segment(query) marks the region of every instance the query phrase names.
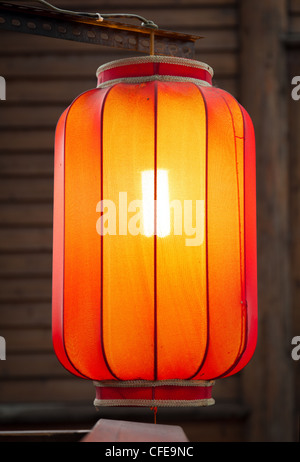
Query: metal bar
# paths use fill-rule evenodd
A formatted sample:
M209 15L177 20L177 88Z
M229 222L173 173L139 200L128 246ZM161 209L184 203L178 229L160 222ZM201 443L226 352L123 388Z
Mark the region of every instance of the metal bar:
M24 6L5 3L0 3L0 29L67 40L75 41L150 54L183 57L192 59L194 56L194 42L202 37L157 29L153 29L141 26L135 26L109 21L98 22L95 20L80 16L68 15L29 6Z

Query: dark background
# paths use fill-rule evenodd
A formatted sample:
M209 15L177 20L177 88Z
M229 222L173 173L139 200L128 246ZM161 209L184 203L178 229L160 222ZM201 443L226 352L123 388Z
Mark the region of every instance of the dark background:
M292 77L300 74L300 0L107 0L102 9L101 2L94 0L52 0L55 5L63 8L88 11L136 13L154 21L162 29L204 35L205 39L198 42L196 58L212 66L215 72L214 84L232 93L247 109L255 125L257 144L257 177L259 340L255 355L245 370L233 377L219 381L215 387L216 406L205 409L158 411L157 423L175 423L181 425L191 441L294 441L299 439L300 362L291 360L292 338L300 335L300 214L300 103L291 99ZM0 73L7 81L7 101L0 101L0 333L7 341L7 360L0 362L0 429L88 428L101 417L153 421L152 411L119 410L109 409L98 413L93 407L94 391L92 383L71 376L58 362L53 352L51 336L51 269L52 247L53 149L56 122L63 111L76 96L96 85L96 68L105 62L135 54L93 45L9 32L0 31Z

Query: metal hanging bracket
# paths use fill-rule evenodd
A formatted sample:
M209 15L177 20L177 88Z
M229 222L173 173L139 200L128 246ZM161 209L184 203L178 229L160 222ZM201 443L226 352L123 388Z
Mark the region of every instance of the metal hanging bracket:
M181 57L193 59L195 42L203 37L158 29L152 21L146 21L139 26L111 21L98 13L93 13L94 17L88 16L83 13L75 14L27 6L6 3L0 2L0 29L18 32L86 43L150 54ZM120 17L133 17L134 15L117 15L111 16Z

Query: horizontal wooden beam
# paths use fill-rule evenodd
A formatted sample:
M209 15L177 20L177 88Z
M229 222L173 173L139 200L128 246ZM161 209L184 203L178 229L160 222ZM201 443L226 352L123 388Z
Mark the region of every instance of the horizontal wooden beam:
M31 401L20 403L9 399L5 404L0 404L0 430L10 431L24 428L31 429L61 428L67 421L69 428L78 428L78 422L90 429L99 419L99 412L95 410L89 398L89 386L87 386L88 392L83 392L83 388L87 387L85 383L79 387L75 379L57 379L62 381L62 386L60 390L60 398L63 398L63 389L68 389L71 393L70 399L62 401L62 399L50 402L39 401L40 393L35 403ZM198 408L159 408L157 412L157 424L174 425L180 425L183 429L188 425L206 425L215 422L222 422L224 427L224 423L237 422L239 425L249 417L250 409L242 404L238 404L231 400L226 400L220 396L220 401L217 406ZM101 410L101 418L118 420L150 423L154 421L153 409L148 408L108 407ZM30 385L39 390L42 388L41 381L30 381ZM76 393L81 392L82 399L80 402L76 401ZM55 380L52 380L49 386L55 386ZM91 395L93 396L93 389Z
M89 434L89 430L44 430L36 431L25 430L21 431L0 431L0 442L16 443L23 442L47 442L45 443L54 442L79 442L83 438Z
M287 48L296 48L298 49L300 45L300 33L290 33L282 35L282 40L284 44Z
M84 16L64 13L27 6L3 3L0 3L0 29L35 35L50 37L65 40L69 40L139 52L147 54L152 54L193 58L195 41L202 38L198 36L157 29L150 26L150 22L146 24L138 26L120 23L107 20L102 21Z

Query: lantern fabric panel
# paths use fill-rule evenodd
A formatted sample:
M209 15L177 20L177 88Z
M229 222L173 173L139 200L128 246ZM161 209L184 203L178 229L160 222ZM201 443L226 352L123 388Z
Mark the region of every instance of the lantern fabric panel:
M257 246L256 227L256 174L255 151L255 136L253 124L249 115L245 109L240 106L244 121L244 160L245 182L244 203L245 201L245 230L244 234L245 238L244 242L245 250L245 308L246 330L243 354L235 366L229 371L227 375L235 374L245 367L252 357L256 348L258 316L257 305L257 254L256 250Z
M207 345L207 302L206 241L205 205L206 183L206 110L200 91L194 83L174 83L171 87L168 82L157 82L157 170L164 169L168 171L169 183L169 203L172 214L170 232L167 236L156 238L156 294L157 338L157 379L162 380L178 377L188 379L194 375L202 363ZM188 310L183 309L188 304Z
M257 332L255 166L255 144L252 123L247 113L229 93L211 86L212 71L209 66L189 60L154 56L124 60L106 65L98 71L98 89L88 91L77 98L63 115L57 127L56 144L53 266L55 273L53 280L53 338L56 354L64 366L72 373L96 382L96 405L149 405L181 405L188 401L190 405L212 405L211 391L213 379L234 374L247 364L254 352Z
M154 101L153 83L137 89L135 85L120 84L111 88L103 110L103 149L102 156L103 174L102 183L103 187L102 199L110 198L110 206L115 207L116 220L114 229L109 229L112 216L107 213L107 220L104 216L104 233L101 237L103 248L102 264L103 270L103 297L102 301L103 311L103 350L112 373L118 380L131 380L139 377L149 381L154 379L154 255L154 237L148 238L139 233L138 226L134 218L139 211L137 201L142 199L142 172L154 169Z
M233 97L220 90L203 88L202 92L207 108L207 216L207 244L209 307L208 333L209 341L205 361L196 377L203 379L221 376L234 364L243 346L243 339L245 328L245 318L243 312L244 278L244 250L243 237L244 223L243 204L244 176L243 143L243 120L241 112Z
M53 283L53 332L54 348L60 343L58 356L65 367L85 378L97 377L114 378L106 367L105 359L101 353L101 313L100 294L101 268L99 263L101 259L101 244L97 233L89 233L92 225L95 230L96 205L99 199L100 183L100 143L101 139L98 125L101 119L102 101L107 92L92 90L78 97L69 108L63 121L59 122L57 133L57 140L61 137L61 130L64 129L64 138L56 153L56 171L54 205L54 231L53 254L54 262L60 258L60 278L55 277ZM91 117L82 119L82 111L89 110ZM99 352L95 362L95 351ZM63 213L63 221L59 215Z
M68 111L68 108L62 115L57 125L55 141L55 159L54 168L55 172L54 183L54 211L53 244L53 263L52 267L53 271L52 284L53 288L52 293L52 335L55 352L62 365L73 374L78 376L83 377L81 373L73 365L69 360L65 347L64 340L64 318L63 314L64 306L64 218L64 153L65 131L65 122Z

